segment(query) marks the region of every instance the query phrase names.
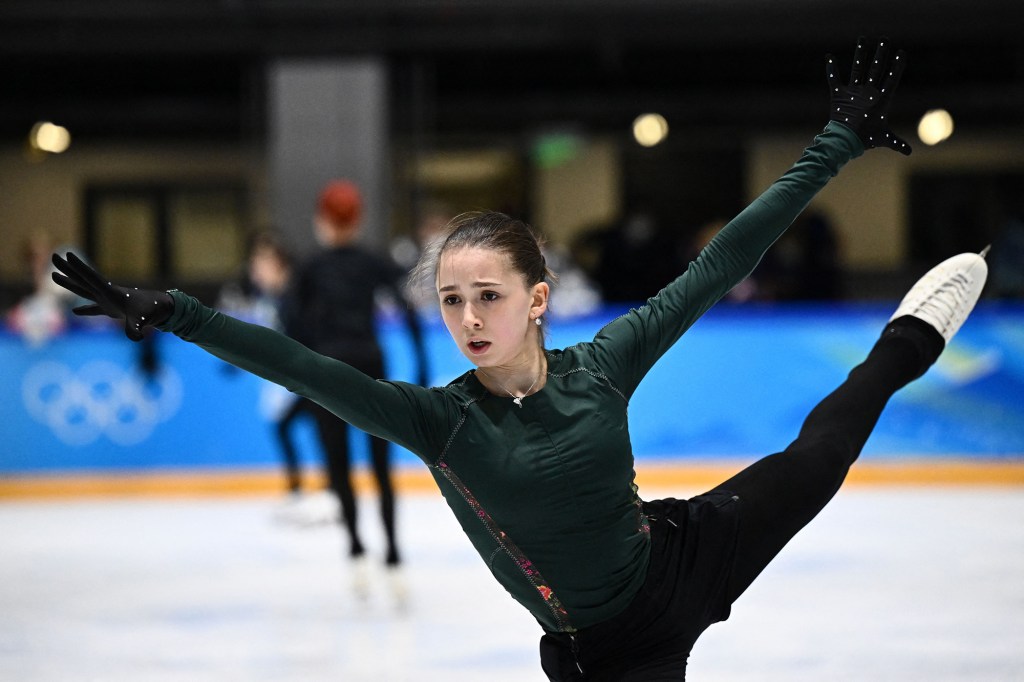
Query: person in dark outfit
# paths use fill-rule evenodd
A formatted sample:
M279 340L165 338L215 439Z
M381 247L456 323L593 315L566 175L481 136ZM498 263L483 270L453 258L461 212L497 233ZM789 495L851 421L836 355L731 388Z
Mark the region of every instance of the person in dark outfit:
M371 376L384 377L384 359L375 328L378 294L387 293L403 312L416 355L420 386L428 384L428 362L417 315L402 293L407 273L385 256L375 254L357 244L362 220L362 201L358 188L348 180L335 180L327 184L320 193L314 218L314 230L323 250L310 258L296 274L281 311L285 333L316 352L341 361ZM310 411L315 417L319 439L325 456L328 483L340 502L342 519L350 541L349 553L355 564L354 588L363 597L367 588L365 548L357 528L357 507L352 483L348 424L317 403L301 397L298 407ZM380 512L387 543L385 564L393 570L401 563L395 524L395 493L391 475L389 443L381 437L369 436L372 469L380 494Z
M281 330L281 306L292 276L293 258L278 238L268 231L252 235L248 246L245 270L240 277L227 283L221 288L216 307L239 319ZM289 499L286 509L292 510L301 498L303 486L302 468L298 450L292 437L292 431L300 417L308 411L309 400L289 394L289 401L275 419L274 432L281 450L283 468ZM277 385L267 384L266 388L276 393L283 390ZM233 366L225 365L231 370L237 372Z
M726 619L734 602L781 549L836 493L891 395L931 366L975 305L988 272L982 256L962 253L936 266L911 289L864 360L837 389L811 411L794 442L693 499L643 500L636 485L627 414L629 401L643 377L697 319L754 269L762 255L845 163L877 145L909 153L909 147L889 131L884 118L902 67L902 53L890 62L884 41L869 69L861 43L851 83L841 84L829 59L832 119L791 169L713 238L684 272L643 305L606 324L592 340L557 350L543 346L550 277L535 234L522 222L492 211L457 217L448 236L420 264L433 275L445 325L459 349L475 368L444 387L429 388L372 379L349 365L319 355L282 336L219 315L183 293L133 292L110 284L72 256L67 261L55 256L61 284L98 302L81 313L123 317L130 337L146 324L173 333L236 365L304 394L352 424L407 447L424 461L461 526L495 578L540 623L540 664L550 680L683 680L690 649L707 626Z

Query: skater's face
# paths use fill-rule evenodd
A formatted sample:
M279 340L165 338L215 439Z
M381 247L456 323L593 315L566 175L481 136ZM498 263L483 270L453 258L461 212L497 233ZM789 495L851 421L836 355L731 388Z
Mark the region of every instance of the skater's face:
M466 247L444 252L440 258L437 273L437 285L442 317L449 332L462 353L477 367L511 367L532 359L541 348L539 341L540 328L534 321L546 311L549 287L543 282L528 286L523 275L511 266L509 258L501 252L475 247Z

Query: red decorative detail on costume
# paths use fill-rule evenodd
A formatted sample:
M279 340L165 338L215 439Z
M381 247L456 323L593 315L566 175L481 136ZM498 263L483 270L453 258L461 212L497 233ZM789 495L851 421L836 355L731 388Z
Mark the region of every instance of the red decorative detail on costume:
M440 462L437 467L445 477L460 494L488 530L497 543L515 563L522 573L538 591L551 613L563 632L574 632L575 628L570 623L567 611L563 606L540 572L535 568L531 560L507 537L506 533L497 526L493 519L483 508L479 502L446 463Z

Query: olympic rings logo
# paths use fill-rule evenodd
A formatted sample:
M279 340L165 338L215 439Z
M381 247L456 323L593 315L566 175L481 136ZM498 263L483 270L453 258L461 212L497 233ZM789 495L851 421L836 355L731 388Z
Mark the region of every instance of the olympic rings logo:
M78 446L89 445L104 436L115 444L126 446L138 444L151 435L156 425L173 417L180 408L183 395L183 384L179 374L166 365L152 381L127 371L110 361L92 361L75 370L56 361L45 361L32 365L22 381L22 394L24 405L33 419L49 428L56 437L67 445Z

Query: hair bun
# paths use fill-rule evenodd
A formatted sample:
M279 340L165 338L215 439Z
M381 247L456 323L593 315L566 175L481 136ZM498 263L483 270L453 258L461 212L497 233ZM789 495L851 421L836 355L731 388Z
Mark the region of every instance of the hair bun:
M333 223L340 226L347 226L356 222L360 219L362 211L361 195L357 186L349 180L334 180L326 184L319 196L317 207L319 212Z

